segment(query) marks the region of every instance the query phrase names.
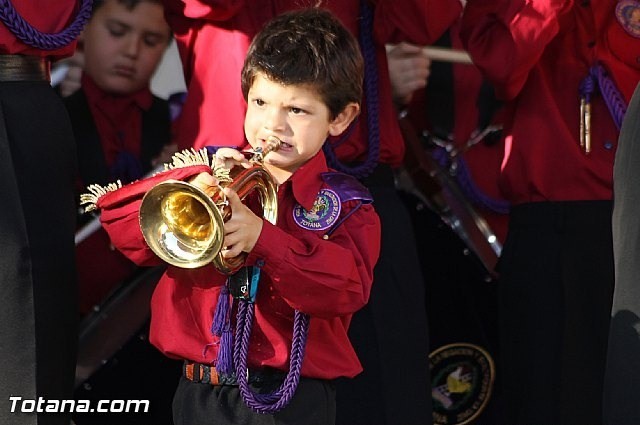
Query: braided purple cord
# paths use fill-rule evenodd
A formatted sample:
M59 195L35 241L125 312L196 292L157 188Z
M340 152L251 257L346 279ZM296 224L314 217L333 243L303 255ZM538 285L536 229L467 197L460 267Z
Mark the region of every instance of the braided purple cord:
M470 199L473 204L480 206L490 211L500 214L508 214L510 209L510 204L506 201L492 198L483 192L475 183L467 165L463 158L459 157L456 160L456 180L466 197ZM444 168L448 167L449 155L445 148L437 147L432 154L435 160Z
M595 73L597 78L600 89L606 104L619 131L620 130L626 112L627 106L622 96L612 79L609 77L607 72L602 65L598 64L591 68L591 74Z
M66 28L60 32L52 34L46 33L42 33L33 27L20 16L13 6L10 0L0 0L0 19L13 34L24 43L35 48L43 50L55 50L63 47L73 42L78 36L91 15L92 4L93 0L82 0L80 8L73 22Z
M274 392L267 394L259 394L252 391L248 383L248 369L247 364L248 350L255 305L247 301L241 301L238 310L238 317L234 350L234 360L236 364L236 377L241 395L246 405L256 412L263 414L272 414L287 406L294 394L300 379L300 373L304 356L310 317L296 310L294 319L293 338L288 372L281 386Z
M605 68L600 64L596 64L590 68L589 73L581 82L579 88L580 95L584 97L587 102L591 102L591 97L596 89L596 83L599 88L606 105L617 128L620 130L626 112L627 106L623 97L613 81L609 76Z
M353 167L347 166L339 161L332 146L328 141L324 143L323 150L328 162L332 168L360 179L364 178L371 174L377 165L380 155L379 107L378 84L378 77L376 65L375 48L373 41L373 12L366 0L360 0L362 18L360 28L360 42L365 65L365 72L364 81L367 118L368 144L367 158L364 163Z

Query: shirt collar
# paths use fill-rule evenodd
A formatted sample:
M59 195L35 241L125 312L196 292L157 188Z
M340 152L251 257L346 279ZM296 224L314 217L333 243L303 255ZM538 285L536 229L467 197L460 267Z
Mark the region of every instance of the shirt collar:
M310 210L313 206L314 202L324 183L321 176L323 173L328 171L324 154L321 149L315 156L310 159L297 170L292 175L289 180L292 188L292 192L296 202L302 206L306 210Z

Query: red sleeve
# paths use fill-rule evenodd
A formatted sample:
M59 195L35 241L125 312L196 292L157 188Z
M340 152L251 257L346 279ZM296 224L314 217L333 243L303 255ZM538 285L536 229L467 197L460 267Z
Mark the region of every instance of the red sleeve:
M191 166L163 172L155 176L134 182L100 197L96 205L101 211L100 219L103 227L108 234L113 245L133 262L141 266L149 266L158 265L163 263L146 244L139 225L139 211L142 199L145 193L157 184L168 179L185 180L201 172L210 171L208 166Z
M400 3L396 0L378 1L375 13L375 30L376 36L381 43L394 43L405 41L420 45L429 45L434 43L459 17L462 12L462 6L460 0L405 0Z
M463 14L461 30L461 38L474 63L493 84L499 97L506 100L514 98L521 89L527 79L529 72L538 61L548 44L558 33L560 27L559 19L573 7L573 0L469 0Z
M255 247L247 259L248 266L264 260L262 270L269 275L273 286L291 307L315 317L329 318L353 313L364 306L369 298L373 276L373 268L378 258L380 246L380 220L371 205L363 205L357 212L353 214L340 225L327 241L322 238L321 232L302 231L292 234L265 221L262 232ZM343 204L343 215L349 212L348 206L352 202Z

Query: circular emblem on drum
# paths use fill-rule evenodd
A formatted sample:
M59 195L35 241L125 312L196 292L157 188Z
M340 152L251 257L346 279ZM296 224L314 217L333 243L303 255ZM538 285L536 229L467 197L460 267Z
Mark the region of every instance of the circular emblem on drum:
M300 204L296 205L293 210L293 217L296 223L301 227L306 229L315 231L324 230L331 227L336 221L340 214L341 208L341 203L339 197L333 190L327 189L322 189L315 200L312 208L308 211L304 209Z
M468 424L477 418L484 409L491 395L495 373L493 360L488 353L477 345L466 343L456 343L440 347L429 355L429 363L431 374L431 389L433 404L433 425L461 425Z
M615 12L617 20L620 23L627 33L636 38L640 38L640 2L633 0L620 0L617 5Z

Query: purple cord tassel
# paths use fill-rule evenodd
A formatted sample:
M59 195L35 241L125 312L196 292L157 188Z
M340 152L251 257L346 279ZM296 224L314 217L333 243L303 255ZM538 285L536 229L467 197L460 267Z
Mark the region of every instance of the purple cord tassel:
M219 294L215 311L212 325L211 330L212 334L217 336L221 336L225 326L229 319L229 290L227 286L228 285L224 285L221 290Z
M232 307L229 290L226 283L222 288L219 294L213 320L211 331L213 335L220 337L220 341L216 363L216 367L219 373L231 376L234 370L232 353L233 341L233 335L230 320L230 312Z
M216 364L216 369L221 375L232 376L234 371L232 350L233 342L233 334L230 326L228 326L222 333Z

